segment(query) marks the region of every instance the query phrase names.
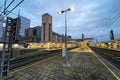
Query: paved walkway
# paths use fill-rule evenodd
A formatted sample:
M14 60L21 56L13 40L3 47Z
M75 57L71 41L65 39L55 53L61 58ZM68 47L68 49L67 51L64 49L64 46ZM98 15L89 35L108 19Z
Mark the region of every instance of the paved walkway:
M28 65L13 71L11 73L12 76L9 78L5 80L117 80L103 64L101 64L101 62L94 56L92 52L71 52L69 58L70 56L70 62L71 66L66 68L67 67L63 67L63 59L61 55L58 55L44 60L33 63L30 65Z

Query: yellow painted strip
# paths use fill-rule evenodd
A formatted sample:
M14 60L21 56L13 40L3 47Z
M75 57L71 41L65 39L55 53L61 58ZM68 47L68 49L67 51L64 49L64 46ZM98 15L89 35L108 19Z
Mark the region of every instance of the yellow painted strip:
M10 73L12 74L20 71L31 67L38 64L42 63L49 60L53 58L54 57L49 57L51 58L44 59L40 62L37 62L25 67L21 68L18 70L16 70ZM57 56L57 55L56 54L56 56Z
M108 64L106 64L94 53L93 53L98 59L108 70L117 80L120 80L120 78L114 73L115 72L111 70L107 65Z

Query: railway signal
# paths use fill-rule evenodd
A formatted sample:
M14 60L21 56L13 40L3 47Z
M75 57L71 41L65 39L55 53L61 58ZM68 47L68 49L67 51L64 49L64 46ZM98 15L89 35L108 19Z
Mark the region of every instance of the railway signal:
M11 37L11 41L14 42L18 42L19 40L19 35L20 23L20 18L15 18L17 19L12 19L12 23L10 35Z
M9 73L10 63L10 57L11 59L10 55L12 54L12 45L14 42L15 44L17 40L18 43L19 31L20 27L19 29L20 21L20 19L18 18L14 19L10 17L7 17L6 25L5 30L4 38L4 42L2 54L2 58L0 68L0 78L2 78L2 77L7 75L8 77Z

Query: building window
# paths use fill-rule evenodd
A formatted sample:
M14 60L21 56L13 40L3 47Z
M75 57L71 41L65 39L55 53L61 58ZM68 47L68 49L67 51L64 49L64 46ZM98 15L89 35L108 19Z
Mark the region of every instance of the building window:
M37 36L37 30L35 28L33 34L35 36Z
M45 23L43 23L43 41L45 41Z
M51 24L49 24L49 40L50 42L51 34Z

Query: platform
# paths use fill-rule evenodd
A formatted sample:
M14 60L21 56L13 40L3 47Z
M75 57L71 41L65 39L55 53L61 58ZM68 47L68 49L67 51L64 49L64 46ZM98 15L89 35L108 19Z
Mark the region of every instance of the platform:
M120 80L119 75L114 72L113 67L112 69L102 60L96 55L92 52L79 52L71 51L73 52L69 52L69 57L70 67L64 67L63 65L64 59L61 55L57 55L44 60L33 63L11 71L11 77L10 77L4 80Z

